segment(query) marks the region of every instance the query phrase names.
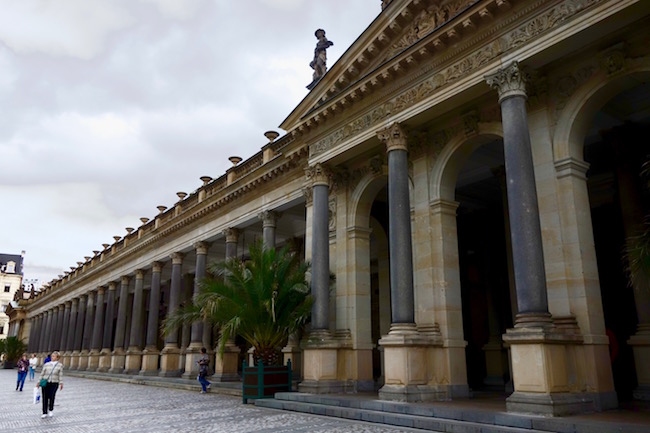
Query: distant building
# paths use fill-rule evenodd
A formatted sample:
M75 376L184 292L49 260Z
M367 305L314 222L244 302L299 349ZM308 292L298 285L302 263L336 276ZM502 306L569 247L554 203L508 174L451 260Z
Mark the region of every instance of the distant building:
M16 292L21 288L23 276L23 264L24 250L20 255L12 254L4 254L0 253L0 339L4 339L8 336L9 318L6 313L7 306L13 299Z

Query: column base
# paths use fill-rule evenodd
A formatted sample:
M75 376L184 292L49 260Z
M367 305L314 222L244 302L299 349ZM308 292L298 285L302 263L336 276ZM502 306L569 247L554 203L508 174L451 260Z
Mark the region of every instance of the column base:
M164 347L161 353L160 364L160 370L158 375L162 377L178 377L182 374L179 366L180 358L180 348L173 346Z
M301 379L302 369L302 352L298 344L289 344L282 349L283 357L283 365L286 365L289 360L291 361L292 369L292 374L293 378L297 380Z
M125 365L125 369L124 373L131 375L137 374L141 371L142 355L142 351L137 347L130 347L126 353Z
M73 352L69 351L67 351L62 353L62 357L64 366L68 369L71 369L71 359ZM41 366L43 365L43 361L46 355L38 356L37 354L38 361L38 365Z
M99 354L99 362L98 367L96 371L101 372L108 372L111 366L111 350L107 348L103 348Z
M126 355L123 349L117 349L112 352L111 359L111 366L108 372L112 374L120 374L124 372L125 363Z
M224 353L220 354L216 350L214 369L214 373L211 377L212 380L216 382L228 382L241 380L238 372L240 348L233 343L229 343L226 347Z
M302 343L303 352L302 356L304 369L303 374L303 379L298 386L299 391L318 394L339 393L343 392L345 382L338 377L338 371L337 366L339 343L332 335L329 330L313 330Z
M409 323L402 324L392 324L388 335L381 338L378 343L384 348L384 364L385 384L379 391L379 398L386 400L410 402L424 401L447 400L448 386L440 386L428 384L427 356L430 349L440 342L435 336L418 332L416 325Z
M198 343L190 343L185 352L185 366L184 371L181 377L185 379L194 379L198 376L199 368L197 363L200 358L201 360L202 354L199 352L202 347L202 343L200 342Z
M91 350L88 357L88 365L86 370L89 371L97 371L99 364L100 352L96 350Z
M79 371L83 371L87 370L89 360L88 359L89 353L87 350L83 350L79 355L78 359L78 363L77 370Z
M69 368L72 370L77 370L79 365L79 361L80 353L79 351L73 351L71 355L70 356L70 361Z
M646 401L650 401L650 324L641 323L637 327L637 332L628 339L628 344L632 347L636 371L638 386L633 392L633 397L638 400Z
M159 368L160 352L154 347L148 347L143 351L142 355L141 370L139 371L139 375L146 376L158 376L159 372Z
M561 416L589 412L593 412L594 408L594 401L588 394L580 393L551 393L547 394L533 393L515 391L513 394L506 399L506 407L508 412L525 413L547 416Z

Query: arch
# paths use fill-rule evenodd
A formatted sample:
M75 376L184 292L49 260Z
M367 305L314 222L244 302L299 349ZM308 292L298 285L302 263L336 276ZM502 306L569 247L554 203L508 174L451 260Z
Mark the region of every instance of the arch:
M370 220L369 221L372 204L379 191L387 185L388 178L387 167L383 167L383 172L378 174L369 173L362 177L353 191L350 200L351 204L349 208L350 210L349 220L353 222L353 226L360 227L369 228Z
M556 129L553 139L553 152L554 162L570 159L580 161L584 160L583 152L584 140L588 129L593 120L596 113L611 99L618 94L630 89L637 85L650 80L650 61L645 61L647 63L635 69L629 69L614 76L608 76L603 72L594 75L575 91L564 108L558 120Z
M464 164L474 151L480 146L493 139L503 137L503 130L500 122L483 123L479 127L479 133L473 137L468 137L463 133L458 134L450 139L449 143L444 147L440 154L435 160L431 169L430 192L429 202L436 200L455 201L455 196L456 182L459 174Z

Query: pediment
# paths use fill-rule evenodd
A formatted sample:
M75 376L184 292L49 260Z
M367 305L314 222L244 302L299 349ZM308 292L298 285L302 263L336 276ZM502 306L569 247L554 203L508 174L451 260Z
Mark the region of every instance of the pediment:
M387 3L379 15L328 71L304 99L282 123L279 127L289 132L312 123L309 118L325 107L323 115L327 117L327 106L334 112L352 104L376 85L381 85L391 79L391 73L403 74L412 59L398 64L388 71L379 71L386 65L430 34L461 14L481 0L393 0ZM336 97L347 91L351 93L344 100L338 101ZM420 55L424 56L428 54L424 47ZM367 80L369 85L359 84ZM413 67L418 61L412 61Z

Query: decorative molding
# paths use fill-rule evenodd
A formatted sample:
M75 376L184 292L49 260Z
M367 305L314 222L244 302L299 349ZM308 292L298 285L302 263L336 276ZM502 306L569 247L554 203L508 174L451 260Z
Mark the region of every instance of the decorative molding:
M396 150L408 151L408 144L406 130L397 123L394 123L389 126L377 132L377 136L381 142L385 144L387 153Z
M513 30L474 51L461 56L460 60L436 73L409 89L405 90L372 111L357 118L310 146L309 152L311 157L321 154L333 148L345 140L371 128L379 124L387 118L414 106L441 89L493 62L506 53L518 48L533 39L565 23L571 18L589 8L606 0L567 0L556 5L550 9L526 21ZM530 14L533 10L526 10L514 19ZM543 6L543 2L538 2L535 7Z
M305 206L307 207L312 205L313 203L313 189L311 186L307 186L302 188L303 195L305 199Z

